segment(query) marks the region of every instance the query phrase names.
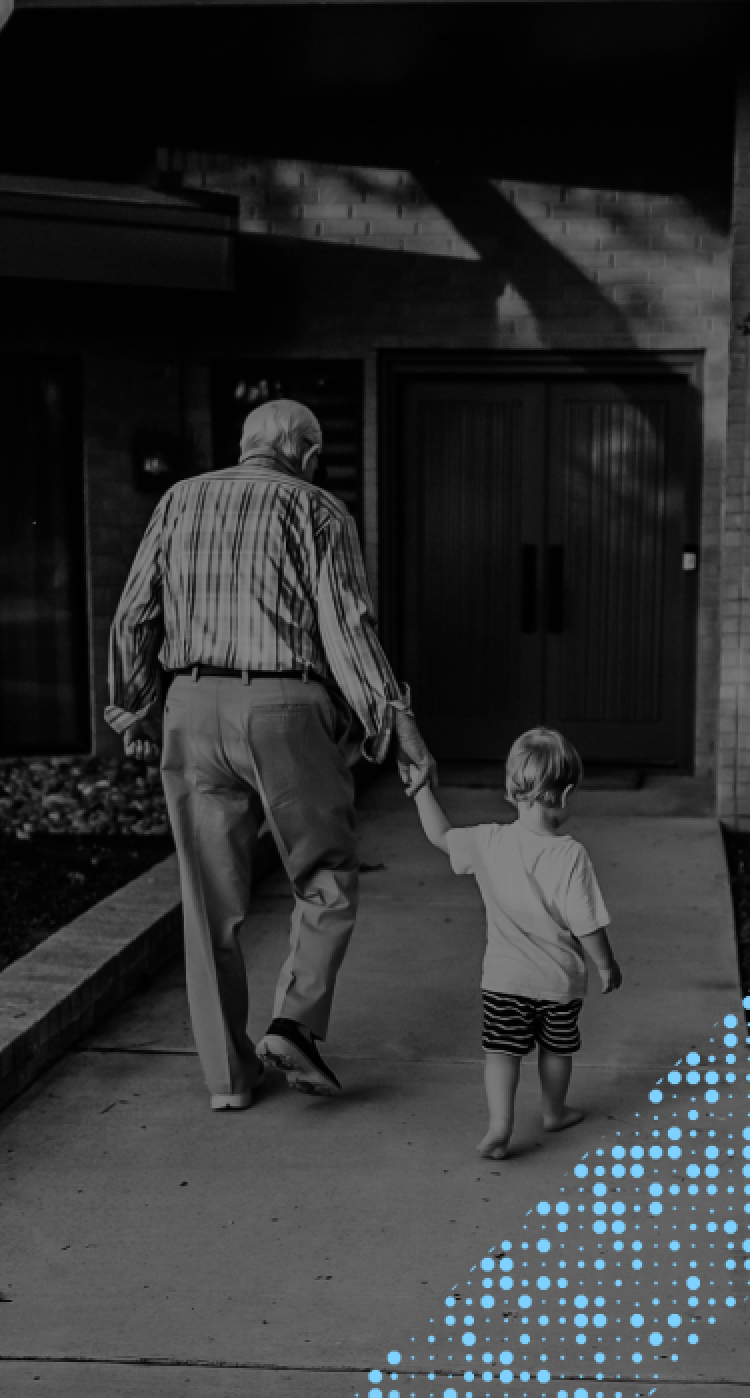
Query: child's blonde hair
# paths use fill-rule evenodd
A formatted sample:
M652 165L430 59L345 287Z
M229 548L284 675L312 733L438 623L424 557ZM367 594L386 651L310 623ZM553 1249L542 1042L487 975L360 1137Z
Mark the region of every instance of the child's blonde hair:
M521 802L530 804L538 801L549 807L561 807L564 790L569 787L576 788L584 776L582 761L575 747L557 731L539 726L524 733L514 743L508 756L506 767L506 788L508 798L515 803Z

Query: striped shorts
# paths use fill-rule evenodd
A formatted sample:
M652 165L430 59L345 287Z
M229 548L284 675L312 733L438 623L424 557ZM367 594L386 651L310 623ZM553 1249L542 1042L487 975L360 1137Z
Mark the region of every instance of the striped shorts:
M498 1051L517 1056L529 1055L535 1044L560 1055L568 1055L580 1050L581 1042L577 1022L583 1000L578 999L563 1003L534 999L523 996L504 994L483 990L483 1021L482 1048L486 1051Z

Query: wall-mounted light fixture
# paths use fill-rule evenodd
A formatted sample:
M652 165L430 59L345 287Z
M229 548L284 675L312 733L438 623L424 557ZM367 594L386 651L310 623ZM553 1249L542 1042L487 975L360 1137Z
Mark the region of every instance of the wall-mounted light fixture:
M133 435L133 472L135 489L139 491L160 494L180 478L182 474L182 458L180 438L175 434L159 428L144 427L135 431Z

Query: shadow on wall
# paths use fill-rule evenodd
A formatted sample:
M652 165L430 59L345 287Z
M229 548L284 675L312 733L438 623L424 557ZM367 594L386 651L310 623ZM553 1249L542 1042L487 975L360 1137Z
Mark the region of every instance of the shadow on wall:
M348 196L397 206L417 188L423 201L456 236L457 255L445 256L418 251L418 238L393 239L394 248L371 247L365 238L345 242L305 229L305 236L287 236L304 227L296 213L305 192L290 183L275 185L271 195L277 228L281 221L284 235L246 234L241 237L237 271L240 288L252 302L253 340L282 355L295 342L308 343L311 325L324 343L349 348L351 331L390 347L499 348L544 348L568 351L574 363L601 374L601 349L642 351L642 342L631 324L631 316L640 321L639 331L661 329L669 304L651 312L646 271L624 282L628 305L621 307L582 267L540 232L510 198L483 174L443 164L432 164L404 177L389 190L360 170L345 169ZM652 221L641 220L625 205L612 220L611 206L601 216L621 236L626 253L660 257ZM689 254L694 263L711 256L691 246ZM699 419L699 395L693 388L691 407ZM579 199L590 194L593 217L598 192L577 192ZM649 371L659 364L659 353L648 352ZM695 213L695 229L705 228L704 214ZM515 302L498 305L507 292L515 294ZM672 377L675 369L664 359L664 375ZM286 207L289 221L279 218Z

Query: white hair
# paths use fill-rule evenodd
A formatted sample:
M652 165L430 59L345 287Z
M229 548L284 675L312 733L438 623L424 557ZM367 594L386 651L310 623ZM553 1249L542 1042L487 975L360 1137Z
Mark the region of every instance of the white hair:
M322 447L322 430L316 417L302 404L286 399L279 399L266 402L255 409L248 415L244 422L240 448L240 460L257 451L271 452L282 456L289 465L299 470L304 454L312 447Z

